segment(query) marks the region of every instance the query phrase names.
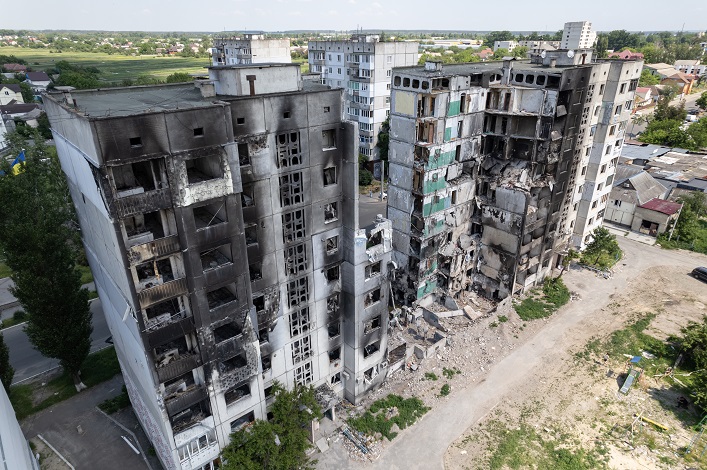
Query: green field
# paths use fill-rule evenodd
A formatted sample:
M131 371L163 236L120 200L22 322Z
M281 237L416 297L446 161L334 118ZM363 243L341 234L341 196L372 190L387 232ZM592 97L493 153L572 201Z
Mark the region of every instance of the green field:
M45 70L52 67L55 62L63 60L81 66L92 66L98 68L102 73L100 79L108 83L113 82L119 82L125 79L134 79L138 76L147 74L162 79L175 72L196 73L206 73L205 67L210 65L210 58L190 58L170 56L137 56L111 55L103 53L71 52L53 53L46 49L34 49L14 47L0 47L0 55L14 55L19 58L26 60L31 68L36 71Z

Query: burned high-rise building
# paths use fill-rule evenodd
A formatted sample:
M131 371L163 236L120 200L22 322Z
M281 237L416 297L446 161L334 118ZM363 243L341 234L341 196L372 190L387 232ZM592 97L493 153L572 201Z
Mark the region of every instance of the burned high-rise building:
M457 64L427 63L423 66L394 68L391 103L389 217L393 222L394 259L402 269L394 288L397 299L407 304L431 300L434 294L455 296L462 290L475 290L490 298L501 299L537 284L559 263L570 245L573 223L576 218L592 144L594 117L594 100L611 76L603 73L614 65L593 63L590 49L548 51L527 61Z
M114 342L131 402L164 467L169 469L214 468L231 432L267 415L273 384L312 384L328 397L343 396L354 402L383 379L386 371L389 283L392 237L390 222L380 216L371 227L358 228L357 124L342 120L342 91L301 79L299 65L211 66L210 79L186 84L79 91L63 88L44 99L60 158L81 225L84 245Z

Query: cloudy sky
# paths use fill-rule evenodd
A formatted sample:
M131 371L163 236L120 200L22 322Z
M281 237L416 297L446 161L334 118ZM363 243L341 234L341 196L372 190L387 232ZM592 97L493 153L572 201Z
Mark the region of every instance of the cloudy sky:
M497 1L449 0L428 1L416 0L219 0L215 1L173 0L71 0L71 7L63 7L59 1L33 0L30 8L19 7L5 8L0 18L0 28L21 29L125 30L152 31L215 31L254 30L277 31L298 29L319 30L351 30L361 27L367 29L494 30L557 31L568 21L591 20L596 30L626 29L631 30L704 30L707 26L707 1L698 0L680 8L669 8L664 0L643 0L637 3L618 0L596 0L577 2L565 0L509 0Z

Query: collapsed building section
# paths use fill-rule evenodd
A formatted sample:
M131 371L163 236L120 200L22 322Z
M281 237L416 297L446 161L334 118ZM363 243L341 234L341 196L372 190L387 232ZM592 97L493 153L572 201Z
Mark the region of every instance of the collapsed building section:
M591 147L588 97L590 81L596 77L590 49L576 52L558 51L527 61L445 65L427 62L424 67L398 68L393 75L391 110L389 216L393 222L394 262L407 268L395 279L395 301L410 305L471 290L499 300L541 282L561 260L570 243L569 221L576 217L577 188L585 182L583 169L590 155L582 145Z
M358 228L357 159L357 125L341 120L342 92L301 79L298 65L265 66L210 67L210 79L191 84L84 91L63 90L46 98L47 111L81 226L84 245L111 332L132 404L165 469L216 467L231 432L267 416L275 381L287 387L310 384L328 390L322 396L339 396L357 402L363 393L378 385L386 370L389 280L392 239L390 222L382 218L366 229Z

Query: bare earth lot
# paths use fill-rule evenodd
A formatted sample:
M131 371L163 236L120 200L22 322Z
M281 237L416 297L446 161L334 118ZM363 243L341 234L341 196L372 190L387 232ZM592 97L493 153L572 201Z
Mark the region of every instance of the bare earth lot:
M371 397L371 401L391 393L422 398L432 409L414 426L403 431L391 442L382 442L381 451L367 461L359 456L351 456L338 436L331 438L328 452L314 456L319 460L318 468L379 468L384 469L489 468L488 460L505 432L527 427L546 441L554 442L557 446L594 451L611 468L688 468L676 451L688 444L692 435L684 426L695 421L694 409L676 410L677 395L670 380L645 377L625 396L618 394L619 374L626 372L623 358L603 361L603 352L587 346L590 342L603 339L646 314L656 314L644 333L661 339L675 333L690 320L699 321L707 312L707 285L687 275L695 266L707 265L707 257L689 252L667 251L619 238L625 257L616 267L612 278L606 279L586 270L571 270L563 278L576 297L549 319L522 322L509 305L501 306L496 313L473 324L467 320L458 320L450 337L452 345L440 351L436 358L425 360L418 371L397 371L384 387ZM670 428L662 434L650 425L634 425L634 433L629 432L636 412ZM443 368L457 368L463 372L450 379L442 376ZM447 382L453 392L447 397L440 397L440 388ZM425 372L435 372L439 380L425 380Z

